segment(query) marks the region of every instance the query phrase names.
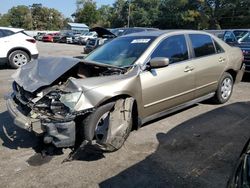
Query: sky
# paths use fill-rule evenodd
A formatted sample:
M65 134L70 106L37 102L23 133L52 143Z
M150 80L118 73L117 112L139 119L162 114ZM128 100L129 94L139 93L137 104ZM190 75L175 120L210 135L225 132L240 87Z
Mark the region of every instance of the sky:
M76 8L76 0L0 0L0 13L3 14L7 12L8 10L14 6L21 5L27 5L27 6L31 5L35 3L40 3L44 6L51 8L54 8L61 12L65 17L69 17L75 12ZM99 7L102 5L111 5L116 1L114 0L96 0L97 6Z

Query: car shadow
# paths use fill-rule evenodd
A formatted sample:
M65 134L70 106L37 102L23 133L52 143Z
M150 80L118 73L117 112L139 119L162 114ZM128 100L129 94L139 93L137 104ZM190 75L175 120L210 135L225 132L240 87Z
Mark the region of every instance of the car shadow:
M250 73L244 73L242 80L242 82L250 82Z
M7 111L0 113L0 121L1 119L0 126L0 139L1 139L3 143L2 145L10 149L26 148L35 147L38 143L38 139L35 135L35 134L22 129L14 125L12 119Z
M51 160L54 156L63 154L62 149L55 148L55 147L51 145L47 145L43 143L43 136L41 135L39 136L32 132L29 132L14 125L13 121L8 112L6 111L1 113L0 114L0 138L2 142L2 146L7 147L7 148L17 150L21 148L32 148L35 152L33 156L32 156L26 161L32 166L38 166L42 165L51 161Z
M232 172L235 164L246 142L250 136L250 102L239 102L224 106L200 115L182 123L166 133L158 133L156 136L159 143L158 147L155 152L147 157L142 161L130 167L116 175L100 183L99 187L226 187L228 179Z
M63 155L63 150L54 146L50 144L43 144L43 136L37 136L35 133L24 130L14 125L13 121L8 112L6 111L0 114L0 121L1 119L0 128L0 138L2 141L2 146L6 147L10 149L14 149L16 150L20 148L32 148L35 152L33 156L32 156L26 161L32 166L40 166L51 161L54 156ZM71 160L92 161L98 160L104 157L103 152L97 150L90 145L79 151Z
M11 67L6 64L2 65L0 65L0 70L7 69L11 69Z

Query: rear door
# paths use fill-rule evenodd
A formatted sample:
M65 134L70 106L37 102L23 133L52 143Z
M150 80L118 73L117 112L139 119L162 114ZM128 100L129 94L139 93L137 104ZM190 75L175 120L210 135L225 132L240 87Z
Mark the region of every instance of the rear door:
M163 40L153 52L151 56L151 59L155 57L166 57L170 59L170 64L166 67L155 69L147 70L141 73L140 77L142 89L142 97L143 103L144 117L154 114L178 105L188 101L194 98L194 75L192 71L192 63L189 59L189 53L187 45L185 35L174 35L176 36L171 36Z
M223 72L228 60L225 52L222 48L210 35L204 34L189 34L190 41L192 49L193 58L192 62L194 67L195 79L195 85L196 89L195 96L196 98L213 92L216 90L218 82Z

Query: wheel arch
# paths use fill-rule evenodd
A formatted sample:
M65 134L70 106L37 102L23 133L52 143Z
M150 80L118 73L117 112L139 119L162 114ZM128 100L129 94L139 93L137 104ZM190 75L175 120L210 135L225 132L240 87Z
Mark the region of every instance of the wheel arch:
M228 73L232 76L234 82L235 82L237 74L237 71L236 71L232 69L227 69L229 70L224 71Z
M133 122L132 129L132 130L136 130L140 128L140 124L139 120L140 118L138 116L138 108L137 101L134 97L127 94L120 94L105 100L106 101L101 102L97 107L104 105L108 103L114 102L120 99L123 99L132 97L134 100L132 111Z
M26 48L22 47L15 47L13 48L12 48L8 51L7 56L8 59L9 57L9 55L13 52L19 50L23 51L27 53L30 59L31 59L31 55L30 51Z

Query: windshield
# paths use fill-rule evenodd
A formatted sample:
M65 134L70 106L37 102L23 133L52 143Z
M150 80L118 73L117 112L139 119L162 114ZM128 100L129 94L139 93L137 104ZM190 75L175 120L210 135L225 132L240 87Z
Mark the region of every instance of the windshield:
M96 50L86 57L85 59L91 61L96 61L94 62L110 65L121 67L132 65L142 54L145 51L155 38L156 37L149 36L151 37L145 36L131 36L129 37L123 37L115 39L110 42L107 43Z
M245 42L249 43L250 41L250 32L247 32L243 35L245 36L243 36L238 40L241 44L242 41L244 43Z
M243 30L237 30L232 32L234 33L234 34L237 40L237 41L242 42L250 42L249 31Z

